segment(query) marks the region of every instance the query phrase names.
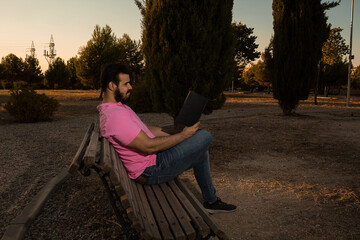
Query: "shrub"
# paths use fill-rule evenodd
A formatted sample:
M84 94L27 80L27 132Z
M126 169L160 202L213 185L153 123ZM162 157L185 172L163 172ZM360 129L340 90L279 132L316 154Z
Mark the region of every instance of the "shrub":
M8 102L4 107L17 121L22 122L30 122L47 121L51 120L54 112L57 111L60 104L56 99L49 97L44 94L37 94L34 90L26 89L19 89L15 90L10 90L10 98Z
M2 80L0 81L1 85L1 88L4 89L9 89L13 88L13 83L7 80Z
M24 88L29 85L27 82L23 81L14 81L13 84L13 88L16 89L20 89Z

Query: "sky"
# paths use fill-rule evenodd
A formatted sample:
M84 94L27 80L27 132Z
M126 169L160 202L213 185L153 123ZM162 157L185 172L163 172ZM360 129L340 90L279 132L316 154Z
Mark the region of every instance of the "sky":
M105 26L109 25L117 37L122 37L126 32L132 39L141 40L141 15L133 0L50 0L0 0L0 59L11 53L24 59L29 54L32 41L34 42L36 53L43 71L48 68L48 63L43 55L44 50L48 50L51 35L53 35L57 57L60 57L66 61L70 58L77 55L80 47L84 46L91 37L95 25ZM272 0L234 0L233 15L233 22L240 22L254 29L254 35L257 36L258 51L262 52L268 44L273 33L272 20ZM342 0L339 6L327 11L328 21L334 27L343 28L342 35L349 46L350 40L351 0ZM352 61L354 66L360 65L360 0L355 0L354 9L353 32L353 54L356 58Z

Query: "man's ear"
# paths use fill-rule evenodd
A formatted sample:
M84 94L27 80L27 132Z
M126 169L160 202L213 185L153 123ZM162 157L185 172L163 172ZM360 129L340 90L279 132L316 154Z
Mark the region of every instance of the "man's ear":
M109 90L114 91L116 88L117 87L115 83L111 81L108 83L108 89L111 89Z

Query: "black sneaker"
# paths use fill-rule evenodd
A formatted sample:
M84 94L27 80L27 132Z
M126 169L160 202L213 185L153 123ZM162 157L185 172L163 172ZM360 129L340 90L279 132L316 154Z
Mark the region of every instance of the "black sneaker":
M211 204L208 202L204 202L204 208L210 213L228 212L232 212L236 210L236 206L231 204L229 204L222 202L220 198L218 198L217 201Z

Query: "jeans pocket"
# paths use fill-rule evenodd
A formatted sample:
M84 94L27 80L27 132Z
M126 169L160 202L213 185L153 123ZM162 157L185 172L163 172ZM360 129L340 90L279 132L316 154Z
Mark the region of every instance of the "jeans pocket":
M154 171L156 167L155 165L153 166L147 167L141 175L147 178L152 176Z

